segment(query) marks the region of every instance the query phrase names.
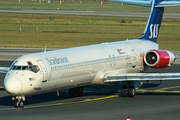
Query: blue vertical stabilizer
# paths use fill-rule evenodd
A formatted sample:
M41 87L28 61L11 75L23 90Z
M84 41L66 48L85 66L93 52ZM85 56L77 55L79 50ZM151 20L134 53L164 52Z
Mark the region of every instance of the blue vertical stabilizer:
M148 40L153 42L157 42L159 32L161 24L162 19L163 17L164 7L176 6L180 6L180 1L172 0L107 0L110 1L124 3L130 4L143 6L150 7L151 7L151 9L148 20L146 24L146 26L143 33L139 39L144 40Z
M148 40L155 42L157 42L159 32L161 24L162 19L163 17L164 7L154 7L158 4L163 0L153 0L152 2L151 11L149 15L148 22L147 20L146 26L143 33L139 39Z

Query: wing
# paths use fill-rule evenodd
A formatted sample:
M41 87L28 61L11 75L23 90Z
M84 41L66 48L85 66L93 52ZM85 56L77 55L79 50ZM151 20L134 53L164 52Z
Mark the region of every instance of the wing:
M155 81L156 79L156 81L160 80L158 81L165 80L175 80L180 79L180 73L110 73L112 74L107 74L105 77L105 81L103 81L107 83L110 82L114 82L129 81L139 81L137 80L144 81Z
M0 73L7 73L9 71L10 67L0 67Z

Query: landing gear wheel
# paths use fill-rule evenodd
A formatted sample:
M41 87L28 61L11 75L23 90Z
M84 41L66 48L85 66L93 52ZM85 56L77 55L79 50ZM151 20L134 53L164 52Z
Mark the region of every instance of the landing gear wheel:
M75 96L76 92L76 89L75 88L71 88L70 90L69 88L69 95L71 96Z
M17 99L15 102L15 103L14 107L18 108L19 104Z
M24 108L24 104L23 101L20 101L19 103L19 107L22 108Z
M135 88L134 87L130 87L128 91L128 96L130 97L134 97L135 95Z
M24 108L24 104L23 101L16 100L15 102L15 106L13 107L20 108Z
M121 89L121 97L126 97L127 95L127 87L125 86L124 85Z
M80 87L76 88L77 97L78 96L82 96L83 94L83 87Z
M25 101L25 96L14 96L13 95L12 100L15 100L15 104L14 107L19 108L24 108L24 104L23 101Z

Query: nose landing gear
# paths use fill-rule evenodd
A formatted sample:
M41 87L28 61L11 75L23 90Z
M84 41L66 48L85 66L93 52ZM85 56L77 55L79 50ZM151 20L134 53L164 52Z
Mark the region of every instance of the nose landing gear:
M19 108L24 108L24 104L23 101L25 101L25 96L14 96L13 95L12 100L16 100L15 103L14 107Z

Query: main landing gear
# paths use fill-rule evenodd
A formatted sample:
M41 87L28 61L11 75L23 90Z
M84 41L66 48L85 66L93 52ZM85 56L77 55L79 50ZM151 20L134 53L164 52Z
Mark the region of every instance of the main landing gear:
M14 107L19 108L24 108L24 104L23 101L25 101L25 96L14 96L13 95L12 100L16 100L15 103Z
M128 97L126 96L130 97L134 97L135 95L135 88L132 86L130 86L130 82L126 82L128 83L126 85L128 86L122 86L121 91L121 97Z
M74 95L81 96L83 95L83 87L76 87L78 88L73 88L69 89L69 95L72 96L76 96Z

